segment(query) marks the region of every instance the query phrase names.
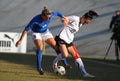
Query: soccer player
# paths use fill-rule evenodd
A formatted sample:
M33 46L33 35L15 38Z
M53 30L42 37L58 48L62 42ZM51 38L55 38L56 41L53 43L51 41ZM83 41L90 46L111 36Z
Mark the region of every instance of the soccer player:
M77 66L81 72L84 78L85 77L92 77L90 78L96 77L88 73L87 72L84 67L84 65L80 57L80 55L79 55L77 50L73 43L74 35L76 33L80 30L80 27L86 24L89 24L92 20L94 16L98 16L98 14L94 11L90 10L89 12L85 13L82 17L74 16L70 16L66 17L69 19L67 20L69 21L65 22L69 24L67 26L63 26L62 30L57 34L55 38L57 45L59 48L61 52L61 55L59 55L54 59L53 64L53 69L57 68L57 64L59 60L66 58L67 58L69 52L70 55L71 53L71 55L74 59Z
M52 12L48 9L49 8L45 6L44 9L43 9L41 14L35 16L25 28L23 31L21 36L19 40L17 41L16 46L20 45L21 44L24 37L30 29L31 29L33 33L32 35L34 42L35 46L36 44L37 51L36 49L37 64L37 69L40 75L43 75L44 73L44 72L41 65L42 61L42 53L43 47L42 40L43 40L55 50L57 54L60 54L60 52L57 47L56 44L56 43L51 32L49 30L48 26L51 21L52 21L55 16L57 16L64 19L65 22L66 18L66 17L61 14L63 13L56 11L57 12ZM66 59L63 60L64 65L68 68L71 66L67 64ZM64 25L67 25L65 24L67 23L63 22Z

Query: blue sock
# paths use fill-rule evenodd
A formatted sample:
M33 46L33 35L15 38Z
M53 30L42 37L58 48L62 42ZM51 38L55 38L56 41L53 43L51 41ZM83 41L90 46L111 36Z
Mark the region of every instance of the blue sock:
M61 61L63 62L62 63L65 65L67 65L68 64L66 59L65 59ZM57 55L62 53L58 50L56 52Z
M42 50L36 50L36 55L37 61L36 59L37 63L37 70L39 70L43 67L41 67L42 59Z

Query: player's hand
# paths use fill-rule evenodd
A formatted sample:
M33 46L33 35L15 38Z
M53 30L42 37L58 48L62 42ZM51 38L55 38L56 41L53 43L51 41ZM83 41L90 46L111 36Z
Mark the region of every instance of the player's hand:
M68 26L69 20L69 19L64 16L63 15L62 21L64 26Z
M20 45L22 41L20 40L19 39L16 43L16 47L18 47L18 45Z

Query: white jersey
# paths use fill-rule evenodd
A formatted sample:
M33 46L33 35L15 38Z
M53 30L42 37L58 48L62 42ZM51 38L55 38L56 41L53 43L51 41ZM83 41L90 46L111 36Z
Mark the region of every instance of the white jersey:
M63 28L58 35L59 35L59 37L67 43L68 43L68 44L72 42L74 38L74 35L77 31L78 33L79 28L80 17L76 16L68 16L67 18L69 19L69 23L67 27L63 27ZM82 25L83 24L80 25L81 27Z

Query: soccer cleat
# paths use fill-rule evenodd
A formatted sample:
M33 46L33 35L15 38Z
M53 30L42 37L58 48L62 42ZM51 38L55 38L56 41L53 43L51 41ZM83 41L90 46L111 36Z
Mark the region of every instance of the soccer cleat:
M38 71L40 75L44 75L44 72L42 68L39 70Z
M95 76L88 73L84 75L83 76L83 77L88 78L94 78Z
M68 64L63 66L65 67L66 71L67 70L72 68L72 66Z

